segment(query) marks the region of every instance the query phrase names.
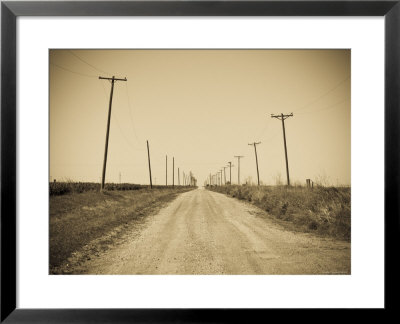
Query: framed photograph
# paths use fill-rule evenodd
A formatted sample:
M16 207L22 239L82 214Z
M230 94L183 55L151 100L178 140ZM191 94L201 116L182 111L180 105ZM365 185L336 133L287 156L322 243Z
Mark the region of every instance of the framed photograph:
M369 309L394 310L398 280L393 261L399 241L398 211L400 6L399 1L91 1L4 1L1 5L1 319L5 323L34 322L76 323L97 322L236 322L263 315L272 309Z

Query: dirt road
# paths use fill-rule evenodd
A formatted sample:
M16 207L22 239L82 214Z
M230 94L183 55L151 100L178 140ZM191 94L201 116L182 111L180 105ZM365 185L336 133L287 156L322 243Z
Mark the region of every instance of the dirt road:
M86 273L99 274L350 274L350 243L286 230L264 212L254 206L220 194L202 189L198 189L182 194L157 214L149 217L145 224L140 228L133 229L127 234L124 243L117 245L101 255L87 262L84 266Z

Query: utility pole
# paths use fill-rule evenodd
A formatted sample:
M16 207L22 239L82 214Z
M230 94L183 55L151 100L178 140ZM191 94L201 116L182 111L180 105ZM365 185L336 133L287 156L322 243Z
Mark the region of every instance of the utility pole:
M230 173L230 186L232 183L231 176L231 172L232 162L231 161L227 162L229 163Z
M221 168L220 172L221 174L221 187L223 185L222 176L222 174L223 170Z
M259 176L258 161L257 154L256 145L261 144L261 142L255 143L257 142L253 142L253 143L247 145L254 145L255 153L256 162L257 174L258 182L258 186L260 185Z
M288 162L287 147L286 142L285 127L284 120L288 118L293 116L293 112L289 115L285 115L282 113L279 115L277 115L271 114L271 118L276 118L282 121L283 136L284 142L285 155L286 163L287 182L287 185L290 186L290 182L289 171Z
M119 172L119 182L121 185L121 172Z
M168 174L167 169L167 154L166 157L166 187L167 185L167 172Z
M226 174L225 169L228 167L226 166L223 167L224 175L224 185L226 185Z
M111 82L111 89L110 94L109 107L107 125L106 135L105 148L103 163L102 179L101 186L101 190L104 190L105 179L108 149L109 134L110 128L111 113L112 103L113 96L114 84L117 81L127 81L126 77L123 79L115 78L115 76L111 77L113 78L103 77L99 76L99 79L110 80Z
M150 186L152 190L152 181L151 168L150 157L149 148L149 144L147 139L147 143L148 159L149 170L150 182Z
M242 158L245 156L233 156L237 158L238 158L238 185L240 185L240 158Z
M180 186L180 171L178 166L178 186Z
M172 183L173 188L174 186L174 156L173 158L173 170L172 174L173 176Z

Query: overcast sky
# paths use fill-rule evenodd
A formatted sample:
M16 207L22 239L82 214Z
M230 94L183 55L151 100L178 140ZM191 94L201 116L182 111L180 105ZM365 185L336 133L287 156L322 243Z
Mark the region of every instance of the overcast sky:
M322 178L334 185L350 185L351 146L350 85L351 57L350 50L50 50L50 179L100 182L102 169L110 89L110 81L98 80L99 76L127 77L128 82L115 82L112 110L106 182L119 182L119 173L123 182L149 184L146 141L149 139L153 180L157 184L165 184L165 156L168 155L168 184L172 184L172 157L175 157L175 183L177 183L177 168L187 173L192 171L201 186L210 173L214 174L231 161L236 166L232 168L232 182L237 183L237 160L233 155L241 155L241 182L248 180L257 181L254 147L247 143L262 142L257 146L260 178L264 184L275 184L277 177L286 182L285 159L281 121L271 118L271 114L295 114L285 121L290 177L292 183L304 183L307 178L317 181ZM226 169L227 181L230 169Z

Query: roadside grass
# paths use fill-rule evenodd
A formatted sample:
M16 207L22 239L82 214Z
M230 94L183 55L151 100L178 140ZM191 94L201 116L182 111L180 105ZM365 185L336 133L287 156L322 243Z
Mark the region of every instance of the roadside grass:
M52 196L61 195L71 193L82 193L88 191L100 191L100 183L86 182L81 182L66 181L62 182L49 182L49 195ZM137 190L149 188L149 185L143 185L127 183L107 183L104 188L109 191L119 190L120 191L133 190ZM169 188L173 189L173 187L159 186L153 186L153 188L159 188L157 189L165 188Z
M88 191L81 193L72 193L60 195L51 195L49 203L49 273L62 273L63 264L67 263L72 254L83 249L92 241L106 237L108 233L119 231L157 210L173 199L179 194L193 189L193 187L166 187L162 188L143 188L139 190L121 191Z
M206 187L207 189L229 195L240 200L245 200L255 205L276 218L294 224L297 229L306 232L314 232L322 235L326 235L348 241L351 239L351 187L319 187L309 188L297 186L290 187L282 186L252 186L244 185L242 186L232 185L230 186L218 186Z

